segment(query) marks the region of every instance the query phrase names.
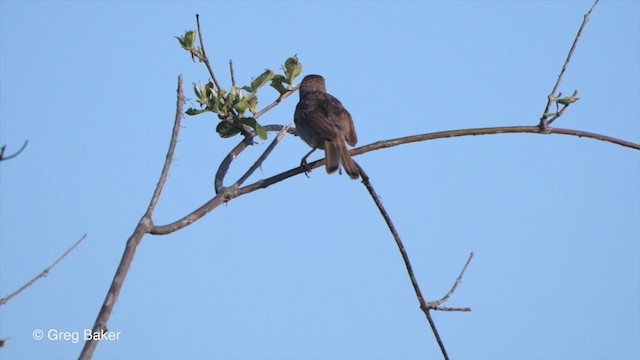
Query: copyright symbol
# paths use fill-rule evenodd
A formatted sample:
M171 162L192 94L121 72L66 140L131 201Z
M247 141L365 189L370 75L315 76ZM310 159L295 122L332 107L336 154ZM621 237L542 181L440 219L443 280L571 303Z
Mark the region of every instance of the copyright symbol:
M40 329L35 329L32 334L33 338L36 340L42 340L44 335L44 332Z

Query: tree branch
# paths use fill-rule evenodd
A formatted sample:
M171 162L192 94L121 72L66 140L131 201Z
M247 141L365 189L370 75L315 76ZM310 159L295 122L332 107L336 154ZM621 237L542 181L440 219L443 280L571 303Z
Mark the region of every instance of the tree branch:
M123 255L105 299L92 329L92 334L105 332L107 328L107 323L133 260L137 248L140 243L143 236L147 233L152 226L152 215L167 177L172 160L175 147L177 142L183 111L184 100L183 93L183 80L181 74L178 78L177 99L176 111L173 130L164 165L158 182L149 205L145 213L137 225L133 233L127 241ZM79 358L83 360L91 359L91 358L99 341L92 338L86 341Z
M50 270L54 267L63 259L74 249L86 238L87 234L85 234L78 240L68 249L56 260L50 266L45 269L39 274L27 283L6 297L1 299L0 300L0 306L5 304L12 298L20 293L27 288L31 286L38 280L48 274Z
M0 161L8 160L17 156L25 149L28 144L28 140L25 140L25 141L20 149L15 153L11 155L5 157L4 154L4 153L6 149L6 145L4 145L1 147L0 148Z
M206 56L202 35L199 19L199 14L196 14L197 29L200 45L200 47L202 51L202 60L205 64L214 83L218 91L221 89L221 88L216 78L209 61L208 57Z
M468 308L461 308L439 307L442 303L446 302L455 291L457 287L461 282L465 272L469 264L474 257L474 253L471 252L468 259L460 273L451 289L444 297L439 300L430 302L427 304L430 309L444 311L471 311L471 309L467 307Z
M557 98L555 94L558 88L566 70L570 62L574 51L581 36L583 30L589 20L589 17L592 11L595 7L598 4L599 0L595 0L594 4L584 16L584 18L572 45L556 82L551 92L548 97L548 100L543 113L540 119L539 125L541 129L546 130L548 125L548 121L549 109L552 103L556 101ZM552 119L555 120L559 115Z
M354 156L377 150L416 142L454 137L500 134L523 133L546 134L537 126L509 126L505 127L499 127L477 128L445 131L421 134L380 141L350 150L350 154ZM548 134L554 134L575 136L588 138L608 142L637 150L640 150L640 144L635 143L599 134L578 130L555 128L548 128ZM237 197L258 189L266 188L276 183L296 175L305 171L303 167L298 166L289 170L265 179L262 179L239 189ZM325 159L321 159L307 164L312 169L321 166L325 164Z
M433 333L439 345L444 358L448 360L448 355L434 323L430 316L429 311L430 310L425 301L414 273L407 253L400 237L392 221L370 181L370 179L366 173L360 165L356 163L358 167L362 182L370 194L373 200L385 221L393 237L400 252L413 288L419 303L420 308L424 313L431 327Z

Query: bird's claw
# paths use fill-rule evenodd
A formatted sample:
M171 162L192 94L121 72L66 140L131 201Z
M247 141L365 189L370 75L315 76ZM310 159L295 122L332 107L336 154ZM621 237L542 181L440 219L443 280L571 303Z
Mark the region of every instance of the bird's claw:
M305 176L308 178L310 178L309 174L311 171L312 170L308 163L307 163L306 159L302 159L304 160L301 160L300 166L305 169L304 172Z

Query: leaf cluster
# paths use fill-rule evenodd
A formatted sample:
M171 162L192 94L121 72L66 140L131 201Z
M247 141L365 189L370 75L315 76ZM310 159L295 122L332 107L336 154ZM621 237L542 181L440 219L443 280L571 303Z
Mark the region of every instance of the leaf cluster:
M267 69L257 76L252 78L250 84L243 86L233 85L230 90L218 87L212 82L193 84L194 93L200 108L190 108L186 111L186 115L196 115L209 112L216 113L220 121L216 128L216 132L223 138L228 138L241 133L246 126L254 130L257 135L263 140L267 138L267 130L257 122L258 90L267 84L274 88L281 96L291 90L294 85L294 80L302 72L302 65L295 54L286 60L282 68L282 75L271 69ZM183 49L189 52L193 60L197 59L202 62L209 63L201 46L196 47L195 42L197 33L194 29L186 32L182 36L176 37Z

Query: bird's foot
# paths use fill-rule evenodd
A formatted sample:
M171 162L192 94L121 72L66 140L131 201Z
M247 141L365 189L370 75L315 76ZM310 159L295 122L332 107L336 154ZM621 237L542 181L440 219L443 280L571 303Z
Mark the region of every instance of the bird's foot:
M303 158L301 161L300 166L305 169L304 172L304 173L307 178L311 178L309 176L309 174L312 170L308 163L307 163L306 159Z

